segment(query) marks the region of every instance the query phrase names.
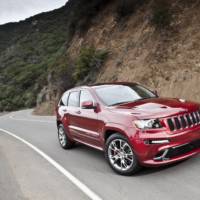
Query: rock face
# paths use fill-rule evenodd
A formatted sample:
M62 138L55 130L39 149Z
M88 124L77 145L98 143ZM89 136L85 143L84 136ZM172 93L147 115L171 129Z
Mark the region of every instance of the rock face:
M109 7L97 16L97 22L88 31L83 38L75 37L70 48L71 53L76 55L76 52L83 43L88 44L94 44L96 47L110 49L110 56L105 65L98 76L97 81L101 82L108 81L135 81L143 84L153 89L156 88L161 96L180 97L200 101L200 94L199 96L200 87L198 83L200 70L199 64L200 60L200 46L198 45L200 42L200 15L199 11L200 5L197 1L188 3L184 2L176 4L171 1L170 8L172 11L172 20L168 28L159 28L151 23L152 13L152 2L140 6L132 15L125 19L121 23L117 23L113 14L115 8Z
M64 7L55 11L39 15L20 23L11 24L0 26L0 110L4 110L7 107L12 110L22 107L29 107L37 105L42 112L46 112L44 108L53 111L56 103L62 93L67 89L77 84L82 84L85 79L78 80L74 80L73 75L76 69L77 60L80 56L81 49L87 47L95 47L95 49L102 49L108 51L108 56L106 60L100 68L89 73L90 78L86 78L92 82L129 81L138 82L158 91L161 96L177 97L200 101L200 88L199 84L200 66L200 15L199 11L200 7L200 2L195 0L189 1L143 0L111 0L107 1L103 0L70 0Z
M55 108L57 103L59 99L62 94L62 92L57 86L53 84L52 77L51 73L50 75L49 73L47 80L48 80L48 84L42 88L42 89L37 96L36 103L36 107L34 113L40 115L50 115L54 114Z

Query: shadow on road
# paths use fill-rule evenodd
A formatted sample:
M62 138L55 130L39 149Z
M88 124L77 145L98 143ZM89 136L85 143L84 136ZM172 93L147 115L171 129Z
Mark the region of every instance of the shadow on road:
M156 173L167 170L173 168L174 168L187 161L185 159L184 161L180 161L176 163L167 165L166 166L156 167L144 167L136 174L133 176L143 176Z
M72 150L81 151L83 153L95 158L100 159L102 159L103 161L104 157L104 152L101 151L87 146L79 143L77 143L75 148ZM92 157L91 159L93 159Z
M73 150L78 152L76 153L81 153L85 155L86 156L90 156L92 161L93 160L96 159L106 163L105 156L104 158L104 153L98 150L92 149L91 148L81 144L76 144L76 146ZM172 164L160 167L142 167L142 168L138 173L134 175L136 177L148 175L171 169L181 165L182 164L184 164L187 160L191 160L189 159L186 160L177 162L177 163ZM111 172L112 174L112 171Z

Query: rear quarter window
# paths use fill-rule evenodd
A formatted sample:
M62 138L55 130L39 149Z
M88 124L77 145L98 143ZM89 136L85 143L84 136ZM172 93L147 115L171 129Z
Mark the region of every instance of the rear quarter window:
M68 96L69 96L69 92L65 92L61 98L59 104L59 105L63 106L67 106Z

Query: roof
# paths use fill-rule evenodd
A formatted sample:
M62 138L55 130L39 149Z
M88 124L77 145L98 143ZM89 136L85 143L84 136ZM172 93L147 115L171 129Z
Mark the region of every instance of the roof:
M138 84L135 82L106 82L104 83L99 83L88 85L90 87L98 86L105 85L129 85Z
M110 85L130 85L139 84L135 82L105 82L103 83L98 83L86 85L80 86L78 86L71 89L86 89L90 88L103 86Z

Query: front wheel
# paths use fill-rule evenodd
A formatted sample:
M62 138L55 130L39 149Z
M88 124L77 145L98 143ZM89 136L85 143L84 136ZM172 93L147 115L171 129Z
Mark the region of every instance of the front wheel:
M63 125L61 123L58 127L58 136L59 142L62 148L65 149L70 149L72 148L74 144L68 137L66 133Z
M121 175L131 175L137 172L140 168L140 166L136 156L132 148L127 139L123 136L119 134L113 134L107 139L105 149L105 156L108 161L109 164L114 171Z

